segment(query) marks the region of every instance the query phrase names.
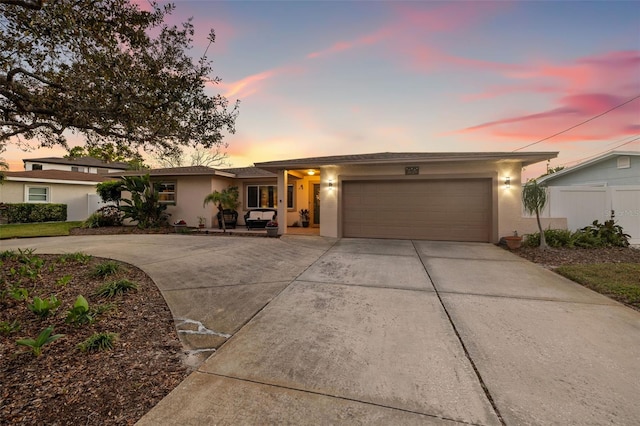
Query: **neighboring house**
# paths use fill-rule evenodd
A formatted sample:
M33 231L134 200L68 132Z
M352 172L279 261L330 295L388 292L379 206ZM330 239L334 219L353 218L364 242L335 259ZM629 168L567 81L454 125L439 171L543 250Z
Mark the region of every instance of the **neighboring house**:
M62 170L87 173L100 174L104 174L126 170L129 168L129 164L122 162L107 162L91 157L70 158L58 157L47 157L43 158L23 159L25 171L38 170Z
M549 189L549 201L544 213L544 217L566 217L568 229L573 231L591 224L595 220L602 222L613 218L630 236L632 244L640 244L640 152L628 152L612 151L596 158L538 179L539 183L546 185Z
M514 231L524 234L536 231L535 219L521 217L521 171L523 167L557 157L557 152L479 152L475 153L385 153L321 157L256 163L257 167L277 174L278 216L288 215L290 205L289 192L284 190L293 184L295 209L308 208L311 212L311 221L320 227L320 235L328 237L357 237L498 242L501 236L512 235ZM564 218L548 218L543 225L558 228L567 227ZM286 233L286 223L280 220L280 233Z
M96 192L96 184L106 179L103 175L57 170L32 170L19 172L11 171L4 172L5 176L4 182L0 187L0 202L5 203L58 203L67 205L67 221L83 221L101 205Z

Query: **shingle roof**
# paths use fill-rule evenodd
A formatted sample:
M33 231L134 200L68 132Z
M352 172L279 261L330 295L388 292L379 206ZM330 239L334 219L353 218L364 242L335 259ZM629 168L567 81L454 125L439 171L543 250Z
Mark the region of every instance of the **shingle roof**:
M622 156L640 156L640 152L626 151L609 151L609 152L578 164L561 170L557 172L544 176L538 179L538 183L548 182L556 179L562 176L568 175L576 171L580 170L589 166L609 159L613 157Z
M274 178L277 176L273 173L256 167L243 167L239 168L232 168L222 169L222 171L235 174L237 178Z
M230 177L234 177L231 173L205 166L187 166L183 167L161 168L156 169L136 170L130 170L122 172L114 172L107 174L110 176L138 176L148 174L151 176L198 176L217 175Z
M40 158L23 159L23 162L35 162L55 164L79 166L104 168L119 169L125 170L129 168L129 164L122 162L107 162L91 157L82 157L73 159L61 157L46 157Z
M113 178L105 175L90 173L56 170L32 170L30 171L6 171L4 173L7 178L14 178L8 180L20 180L20 178L32 179L49 180L81 181L84 182L102 182Z
M377 164L406 163L410 162L417 163L461 161L517 161L522 162L524 166L556 157L559 152L437 152L433 153L421 152L405 152L401 153L385 152L381 153L344 155L330 156L255 163L256 167L269 170L303 168L311 168L326 165L355 164Z

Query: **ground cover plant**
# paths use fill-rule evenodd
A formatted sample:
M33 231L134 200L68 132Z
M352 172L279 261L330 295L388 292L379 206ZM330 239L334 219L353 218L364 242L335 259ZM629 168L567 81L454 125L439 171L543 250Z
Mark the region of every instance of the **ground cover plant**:
M32 237L59 236L69 235L71 229L80 226L82 222L47 222L49 223L8 224L0 225L0 239Z
M640 249L629 247L603 247L587 248L551 247L546 250L539 250L538 248L524 247L513 252L518 255L554 271L572 280L633 308L640 310Z
M640 264L636 263L624 263L608 264L605 263L601 264L571 265L564 265L556 268L556 272L566 277L598 292L640 310Z
M133 266L120 263L105 276L93 274L100 266L114 261L92 257L82 253L59 255L44 255L31 250L0 251L0 384L0 423L15 424L133 424L179 383L189 373L180 360L182 351L169 310L154 283L141 271ZM109 288L106 295L99 295L101 288Z

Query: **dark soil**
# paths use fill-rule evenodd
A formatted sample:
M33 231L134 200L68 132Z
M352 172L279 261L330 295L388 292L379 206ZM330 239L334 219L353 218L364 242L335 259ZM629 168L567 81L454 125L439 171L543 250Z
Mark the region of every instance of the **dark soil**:
M581 249L569 248L550 248L546 250L541 250L538 248L531 248L523 247L512 252L532 262L540 264L550 269L554 269L559 266L563 265L572 264L614 263L640 263L640 249L627 247L627 248L616 247L608 248Z
M133 266L118 262L120 267L116 274L105 278L94 278L91 273L104 259L92 258L86 265L70 259L63 263L57 255L33 255L45 261L40 269L24 259L3 259L0 271L0 389L0 424L94 425L133 424L181 382L189 372L181 360L182 347L178 339L170 311L156 286L148 276ZM90 308L111 304L111 308L99 315L93 324L73 325L64 322L68 311L81 293L88 300ZM112 350L93 352L82 352L76 346L96 332L111 332L119 335ZM15 344L17 339L34 338L49 325L54 326L54 333L65 336L43 347L41 356L35 357L28 347ZM138 285L138 289L112 298L95 297L96 290L101 284L125 277ZM48 317L41 319L27 308L33 297L49 298L53 293L61 302L60 307ZM28 289L28 301L14 300L9 291L13 286ZM7 332L6 327L14 321L19 321L19 331ZM38 270L37 274L28 275L28 270Z
M108 226L110 227L92 228L85 228L79 227L70 229L70 235L106 235L129 234L163 234L176 233L174 226L164 226L155 228L141 229L135 226Z

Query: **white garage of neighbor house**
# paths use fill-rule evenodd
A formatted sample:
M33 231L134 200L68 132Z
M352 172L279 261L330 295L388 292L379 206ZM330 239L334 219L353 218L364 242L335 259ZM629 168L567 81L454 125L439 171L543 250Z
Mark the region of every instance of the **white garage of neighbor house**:
M613 218L631 238L630 244L640 244L640 152L630 152L612 151L591 160L546 176L537 181L550 189L547 207L543 213L543 217L567 217L567 228L573 231L589 225L595 220L602 222Z
M536 231L535 219L521 217L521 172L523 167L557 157L557 152L478 152L474 153L385 153L320 157L256 163L256 167L276 173L278 189L278 218L286 213L287 198L285 189L291 180L308 174L320 177L308 208L316 214L315 222L319 223L321 236L444 240L461 241L498 242L500 238L515 233L524 234ZM544 225L560 228L567 227L564 218L547 218ZM280 233L286 233L286 224L280 223Z
M54 203L67 205L67 221L82 221L102 205L96 193L96 185L105 180L105 176L92 173L66 171L49 169L51 170L10 171L4 172L5 176L4 182L0 187L0 203Z

